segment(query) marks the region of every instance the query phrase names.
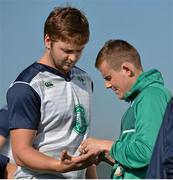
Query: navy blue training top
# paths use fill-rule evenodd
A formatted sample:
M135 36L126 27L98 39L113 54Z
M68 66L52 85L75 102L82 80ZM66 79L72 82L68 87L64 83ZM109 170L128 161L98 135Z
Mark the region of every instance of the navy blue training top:
M0 154L0 179L4 179L5 171L7 165L9 161L9 158L5 156Z
M3 137L8 137L10 132L9 129L9 122L8 113L8 109L6 105L5 107L1 108L0 111L0 135L5 136Z
M167 106L162 124L157 138L149 166L147 171L146 178L149 179L173 179L173 97L172 97Z

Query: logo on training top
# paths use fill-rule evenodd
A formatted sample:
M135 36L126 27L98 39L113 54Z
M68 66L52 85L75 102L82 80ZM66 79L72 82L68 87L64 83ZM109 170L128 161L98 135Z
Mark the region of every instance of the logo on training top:
M83 106L81 105L76 105L74 109L74 115L73 130L74 130L79 134L84 134L86 132L88 124L87 123L86 116L86 112Z
M51 82L53 81L47 81L43 83L45 84L44 85L49 88L54 86L55 85Z
M79 76L78 79L80 81L81 81L83 85L86 85L85 80L83 78Z

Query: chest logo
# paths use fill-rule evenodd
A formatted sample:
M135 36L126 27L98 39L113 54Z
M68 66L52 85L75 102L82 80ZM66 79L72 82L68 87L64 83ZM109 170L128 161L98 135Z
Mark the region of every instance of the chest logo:
M86 113L85 108L81 105L76 105L74 109L74 119L73 126L73 130L77 132L77 133L82 135L83 134L86 132L88 126L87 121Z
M81 77L79 75L78 79L82 84L83 85L85 86L86 85L85 80Z
M49 88L53 87L55 85L51 82L53 81L48 81L44 82L44 85Z

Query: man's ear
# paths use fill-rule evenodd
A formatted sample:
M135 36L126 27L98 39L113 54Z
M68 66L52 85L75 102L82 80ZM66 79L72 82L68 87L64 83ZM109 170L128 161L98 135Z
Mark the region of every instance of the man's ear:
M134 76L134 66L132 64L128 62L124 62L121 66L122 69L125 74L130 77Z
M45 45L47 49L50 49L51 45L51 39L48 34L46 34L44 40Z

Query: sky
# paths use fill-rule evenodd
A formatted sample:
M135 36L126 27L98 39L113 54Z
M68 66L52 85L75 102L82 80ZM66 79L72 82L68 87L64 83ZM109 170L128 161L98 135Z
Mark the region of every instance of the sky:
M78 8L85 12L89 22L91 35L89 41L77 66L88 72L92 79L94 84L93 102L92 113L91 135L100 138L115 140L119 136L121 117L129 105L118 98L111 90L105 89L104 82L100 73L94 66L95 60L98 52L105 42L110 39L122 39L127 41L133 45L139 52L142 60L142 64L145 71L155 68L161 71L166 85L173 94L173 7L173 0L0 0L0 107L6 103L6 92L11 83L23 69L40 58L44 51L43 36L43 28L45 20L52 9L57 6L62 6L69 4ZM110 173L108 169L105 173L100 172L102 178L108 178ZM99 169L103 169L105 165L100 164Z

